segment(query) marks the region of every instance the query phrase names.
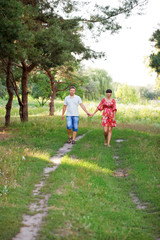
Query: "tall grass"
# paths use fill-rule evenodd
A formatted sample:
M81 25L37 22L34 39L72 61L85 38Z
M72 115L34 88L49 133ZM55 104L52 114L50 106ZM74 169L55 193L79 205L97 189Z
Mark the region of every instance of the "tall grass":
M160 127L160 103L155 101L148 103L144 102L144 105L140 104L135 105L133 104L125 104L117 103L117 113L116 117L117 123L134 123L149 124L158 127ZM29 117L34 116L40 116L49 115L49 109L48 102L45 106L41 107L37 101L31 97L29 97ZM84 103L87 108L88 111L92 113L94 112L99 102L93 101L85 101ZM63 101L56 98L55 103L55 115L61 115L63 106ZM13 100L13 105L11 113L12 117L20 118L19 117L19 107L16 99ZM2 124L5 114L5 107L6 101L1 99L0 100L0 110L1 124ZM85 115L84 111L79 107L81 117ZM101 116L102 112L98 112L95 116Z

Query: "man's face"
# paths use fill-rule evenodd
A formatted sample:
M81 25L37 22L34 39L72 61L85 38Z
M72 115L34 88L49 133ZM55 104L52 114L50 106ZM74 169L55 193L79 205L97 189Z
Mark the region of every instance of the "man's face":
M71 96L74 96L75 93L75 89L71 88L69 91Z

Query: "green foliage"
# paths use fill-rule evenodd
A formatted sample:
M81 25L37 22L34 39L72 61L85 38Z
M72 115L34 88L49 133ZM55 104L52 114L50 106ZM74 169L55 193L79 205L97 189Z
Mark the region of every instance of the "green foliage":
M41 73L42 74L37 74L33 75L32 80L33 82L32 87L31 96L39 102L40 106L44 106L44 105L47 101L47 99L48 101L51 94L51 89L49 79L46 75Z
M150 57L150 67L154 69L154 71L158 74L156 75L160 75L160 29L157 29L153 34L151 39L149 40L154 43L154 47L155 53L151 54Z
M1 78L0 80L0 98L4 98L5 97L7 93L6 88L2 83Z
M17 43L20 39L22 32L22 30L23 28L21 19L22 15L22 5L20 1L12 0L4 1L6 0L1 0L0 3L0 27L1 31L0 38L0 52L2 57L8 57L13 58L17 53Z
M138 103L139 99L140 99L139 95L133 87L126 85L128 84L122 84L124 85L119 85L118 88L115 93L116 98L117 98L123 103L127 103L125 104L132 103Z
M140 89L140 97L143 99L150 99L148 100L158 99L158 97L160 94L160 92L157 91L151 88L145 87L141 88Z
M1 31L0 42L0 53L3 58L10 59L14 62L19 63L25 62L26 66L33 66L29 70L33 69L36 66L40 66L45 69L49 69L64 65L70 61L76 63L84 59L97 58L105 55L102 53L97 53L84 44L83 37L84 32L89 29L94 34L95 32L98 38L101 32L106 31L116 32L120 27L116 19L118 15L122 14L125 16L129 16L134 8L135 8L142 3L146 3L148 0L141 0L123 1L116 9L108 5L95 4L91 1L82 2L80 1L48 1L50 0L43 1L27 0L23 1L11 0L0 0L0 27ZM100 95L103 94L101 85L104 86L103 79L102 75L99 83ZM82 13L83 7L90 9L91 10L86 12L85 19Z
M106 91L108 88L112 88L112 79L107 72L103 69L91 69L91 68L83 72L83 75L88 79L88 83L84 85L83 90L84 90L84 94L85 98L89 100L98 99L105 96L106 95Z

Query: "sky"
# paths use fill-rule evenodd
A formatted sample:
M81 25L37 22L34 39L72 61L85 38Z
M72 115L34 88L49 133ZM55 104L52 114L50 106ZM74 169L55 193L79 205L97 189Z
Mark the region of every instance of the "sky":
M90 39L86 40L86 44L96 51L102 51L106 53L107 59L108 60L102 59L91 61L83 61L83 64L87 67L98 68L105 69L112 78L114 82L127 83L128 85L139 86L146 86L149 84L154 85L156 76L156 74L151 72L144 62L145 57L150 55L154 49L153 44L149 41L154 31L158 28L158 24L160 24L160 0L149 0L149 1L144 10L142 15L133 15L127 19L123 20L123 27L119 33L113 35L105 34L102 35L98 43L94 42Z

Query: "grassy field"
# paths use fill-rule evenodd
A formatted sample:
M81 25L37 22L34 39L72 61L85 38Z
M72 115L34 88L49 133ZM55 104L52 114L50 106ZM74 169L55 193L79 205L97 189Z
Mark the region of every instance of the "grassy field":
M130 104L126 105L125 104L117 103L117 108L118 110L116 118L117 119L117 123L129 123L136 124L151 125L154 127L160 127L160 104L159 102L155 102L153 101L152 103L135 105ZM45 116L49 114L48 104L42 107L39 106L38 102L31 97L29 97L29 116ZM1 99L0 100L0 123L1 125L4 120L5 112L5 107L6 101ZM61 115L63 106L63 101L57 99L56 101L55 99L55 114L57 115ZM13 122L15 117L19 117L19 107L16 99L14 99L13 104L12 110L12 114ZM92 113L94 112L99 102L94 102L84 101L85 106L86 106L88 111ZM85 114L81 108L79 109L81 114L79 115L84 116ZM100 116L101 116L101 112L99 112L95 115ZM99 117L98 120L99 122Z
M51 193L48 215L44 220L42 228L39 234L38 240L59 239L104 239L108 240L112 239L119 240L148 240L158 238L160 221L159 216L160 205L158 196L160 188L159 165L160 147L159 128L159 109L157 105L154 108L149 105L145 106L134 106L130 107L118 104L117 121L117 128L113 129L112 148L106 148L103 144L104 140L103 133L100 122L101 118L100 114L92 118L87 118L81 113L79 129L79 134L87 133L85 137L81 139L69 154L65 155L59 168L53 173L51 173L46 186L41 190L46 193ZM35 101L29 99L30 108L29 113L29 122L22 124L19 122L17 102L14 101L11 124L9 128L4 131L5 139L0 144L0 240L8 240L15 236L21 226L22 214L28 212L27 207L34 199L32 192L34 185L40 181L44 167L49 165L49 158L54 155L59 148L65 143L67 138L65 121L61 121L60 114L63 102L59 101L56 102L56 116L52 117L48 117L48 106L40 108ZM4 125L4 102L0 101L0 126ZM135 194L142 205L147 207L144 209L138 209L136 204L133 200L131 194ZM114 172L119 169L125 171L127 177L117 177ZM97 103L92 103L86 102L86 105L92 113ZM116 139L124 139L125 141L117 144ZM135 112L131 118L129 111ZM117 161L115 155L119 157ZM145 108L144 115L142 113ZM154 111L146 110L150 109Z

